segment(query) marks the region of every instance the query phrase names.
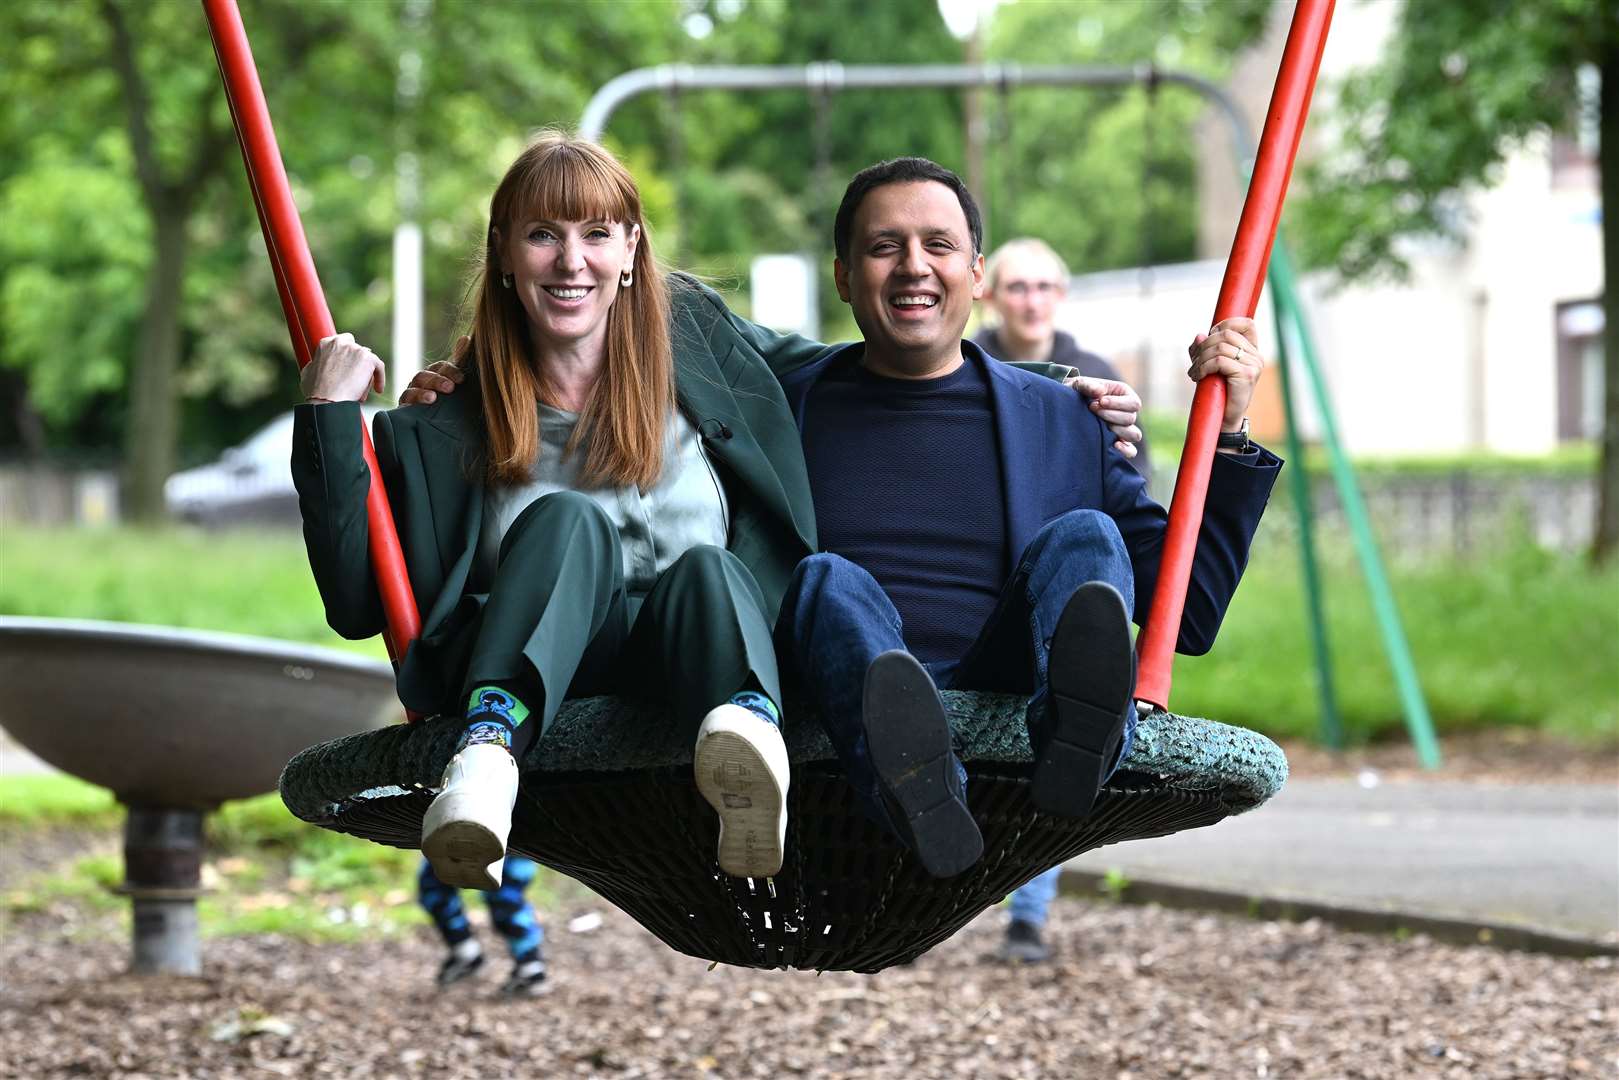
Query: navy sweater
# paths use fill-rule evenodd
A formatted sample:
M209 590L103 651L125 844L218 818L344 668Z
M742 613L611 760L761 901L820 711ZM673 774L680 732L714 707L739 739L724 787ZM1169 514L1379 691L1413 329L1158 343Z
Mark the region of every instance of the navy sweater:
M931 380L900 380L875 375L856 363L819 381L805 405L803 437L821 546L863 567L877 580L900 613L906 647L923 662L962 659L997 604L1010 565L1001 470L988 388L978 365L964 362L954 373Z

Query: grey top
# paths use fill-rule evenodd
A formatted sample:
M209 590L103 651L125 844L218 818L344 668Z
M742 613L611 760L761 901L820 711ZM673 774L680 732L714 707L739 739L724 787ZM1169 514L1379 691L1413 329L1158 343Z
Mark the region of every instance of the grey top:
M690 548L700 545L727 546L729 511L723 487L702 446L701 438L683 414L676 409L666 429L664 469L656 485L644 492L634 486L580 488L578 478L586 450L584 442L565 458L564 451L580 415L540 403L540 452L528 484L490 488L478 558L488 569L495 567L502 538L521 512L544 494L577 489L597 503L617 528L621 544L626 592L637 597L649 593L657 577Z

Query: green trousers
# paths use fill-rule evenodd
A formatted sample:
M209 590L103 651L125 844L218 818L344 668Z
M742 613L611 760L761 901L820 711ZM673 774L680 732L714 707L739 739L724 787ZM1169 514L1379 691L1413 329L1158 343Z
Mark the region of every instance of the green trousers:
M476 633L462 701L478 686L501 684L515 689L531 711L512 746L518 757L548 729L564 698L611 694L665 702L677 723L694 733L705 713L744 688L761 690L780 704L779 676L762 592L745 565L726 549L704 545L689 549L659 577L644 599L626 594L618 530L592 499L578 492L558 492L537 499L516 518L501 542L497 566Z

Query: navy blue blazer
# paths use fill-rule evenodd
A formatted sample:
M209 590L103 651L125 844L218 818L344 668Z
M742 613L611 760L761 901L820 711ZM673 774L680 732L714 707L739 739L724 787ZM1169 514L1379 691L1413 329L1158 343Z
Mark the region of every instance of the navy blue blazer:
M1142 624L1150 610L1168 518L1166 510L1147 495L1145 481L1112 445L1113 436L1088 408L1083 397L1061 383L996 360L970 341L962 342L963 356L983 369L991 395L1002 474L1009 547L1015 562L1044 524L1069 511L1083 508L1104 511L1116 522L1129 552L1135 579L1135 622ZM1176 649L1193 656L1208 652L1245 567L1251 542L1283 462L1261 447L1247 456L1217 454L1211 472L1207 499ZM802 433L810 390L829 370L859 362L864 346L858 343L828 349L810 362L780 376L789 405Z

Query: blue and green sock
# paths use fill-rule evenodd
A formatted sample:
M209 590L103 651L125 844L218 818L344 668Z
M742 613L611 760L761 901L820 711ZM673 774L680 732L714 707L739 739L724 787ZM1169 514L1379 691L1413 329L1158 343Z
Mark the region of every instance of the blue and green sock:
M510 691L498 685L475 687L470 694L466 709L466 727L457 749L479 744L498 744L510 750L518 727L530 716L530 710Z
M777 728L781 726L779 709L769 696L759 691L745 690L735 694L729 699L730 703L741 706Z

